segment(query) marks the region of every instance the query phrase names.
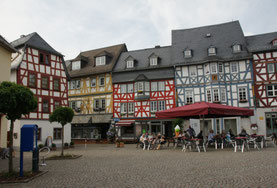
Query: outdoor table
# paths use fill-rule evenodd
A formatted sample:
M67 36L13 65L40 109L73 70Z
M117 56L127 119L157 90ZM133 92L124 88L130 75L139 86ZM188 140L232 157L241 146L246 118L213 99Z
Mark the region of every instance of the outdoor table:
M261 147L262 149L265 144L265 141L264 136L266 135L251 135L251 137L262 137Z
M198 139L198 138L192 138L192 139L189 139L192 142L192 146L194 147L194 149L196 149L197 144L199 144L199 142L201 139ZM197 143L198 142L198 143Z

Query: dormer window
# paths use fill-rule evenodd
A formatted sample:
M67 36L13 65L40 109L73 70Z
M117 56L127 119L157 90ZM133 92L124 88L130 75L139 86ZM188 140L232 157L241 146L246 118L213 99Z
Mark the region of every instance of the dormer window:
M133 68L134 66L134 61L132 60L128 60L126 63L126 67L129 68Z
M276 39L272 41L272 45L275 46L277 46L277 39Z
M158 60L158 58L156 57L154 58L150 58L150 66L157 66Z
M192 57L192 50L190 49L188 49L184 51L184 58L188 58Z
M72 70L79 70L81 67L81 61L76 61L72 62Z
M235 45L233 45L232 50L233 48L233 53L236 53L241 52L241 45L237 44Z
M215 47L211 47L209 48L208 49L208 55L211 56L216 55L216 48Z
M96 57L96 66L99 66L107 64L106 63L106 56L99 56L101 57Z

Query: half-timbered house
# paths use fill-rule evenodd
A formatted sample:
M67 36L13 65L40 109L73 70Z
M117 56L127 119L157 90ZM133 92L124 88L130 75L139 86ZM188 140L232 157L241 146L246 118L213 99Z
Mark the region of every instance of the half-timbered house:
M254 106L252 87L253 87L252 74L252 61L247 49L246 41L240 25L238 21L196 28L172 31L172 52L171 57L175 67L175 75L177 98L177 105L181 106L203 101L224 104L239 107L253 108ZM250 118L232 117L234 118L227 118L209 119L204 122L200 121L196 123L194 128L198 131L203 130L204 135L207 135L209 130L212 129L218 132L231 129L235 133L239 133L242 126L249 131L251 122Z
M19 146L20 136L20 128L25 124L37 124L39 128L38 137L39 143L45 144L46 138L50 136L55 144L60 145L61 143L61 135L62 127L57 123L49 123L49 114L53 112L57 106L68 106L67 81L67 76L65 70L65 66L62 54L53 49L40 35L35 32L28 35L23 35L18 39L11 43L19 52L13 54L13 60L11 68L11 80L19 84L27 87L31 89L37 99L38 103L37 109L29 114L24 116L19 120L15 122L15 131L14 142L15 146ZM69 125L66 125L64 129L64 138L65 142L70 142L71 138L71 129Z
M75 142L82 143L86 140L89 142L92 141L104 139L111 123L113 110L113 102L112 70L122 52L127 51L126 45L123 44L82 52L74 59L69 61L69 65L67 66L70 77L69 88L69 105L76 112L72 122L72 138Z
M113 71L113 115L116 123L116 127L120 127L119 134L124 139L132 139L137 136L140 135L143 130L154 133L170 134L172 136L171 122L166 120L160 120L155 117L155 112L175 107L174 70L170 60L170 51L171 47L163 47L157 46L154 48L131 51L122 53Z
M269 33L251 36L246 37L248 45L248 50L252 53L253 57L253 75L254 83L255 99L257 110L257 115L258 133L261 134L268 135L277 132L277 69L277 32Z

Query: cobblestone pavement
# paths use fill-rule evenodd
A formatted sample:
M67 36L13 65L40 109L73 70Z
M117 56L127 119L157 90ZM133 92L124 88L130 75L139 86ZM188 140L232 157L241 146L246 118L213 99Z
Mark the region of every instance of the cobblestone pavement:
M210 147L207 153L189 152L181 152L181 149L165 148L159 151L144 151L140 149L136 149L135 145L125 145L125 148L115 148L114 145L89 145L86 149L80 145L73 149L66 150L66 153L82 154L83 157L73 160L46 161L47 166L39 168L49 172L35 179L28 183L0 185L0 187L115 187L119 188L124 187L213 187L277 187L277 148L266 148L261 151L253 150L247 151L243 153L239 152L235 153L230 149L216 150ZM25 169L31 169L31 156L28 152L25 156ZM7 168L8 164L8 160L0 160L0 171ZM15 169L18 169L18 156L15 157ZM60 154L59 150L51 154Z

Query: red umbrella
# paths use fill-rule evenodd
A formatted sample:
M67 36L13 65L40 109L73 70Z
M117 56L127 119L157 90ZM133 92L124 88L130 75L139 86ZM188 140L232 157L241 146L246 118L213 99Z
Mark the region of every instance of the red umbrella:
M206 118L213 118L224 117L245 116L253 116L254 114L254 110L238 107L229 106L225 105L212 103L204 102L198 102L193 104L192 104L174 108L162 111L156 112L156 117L159 118L201 118L199 117Z

